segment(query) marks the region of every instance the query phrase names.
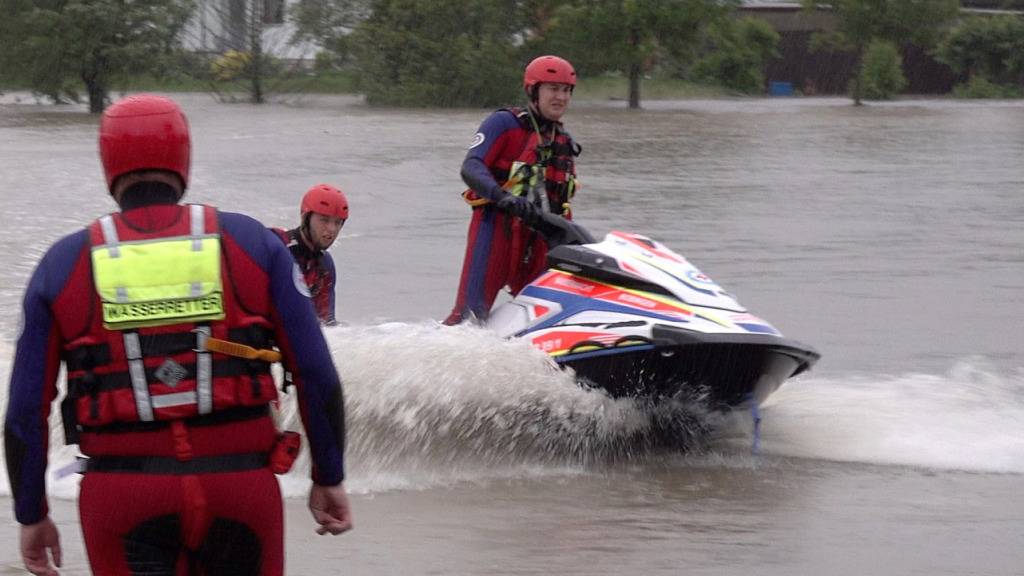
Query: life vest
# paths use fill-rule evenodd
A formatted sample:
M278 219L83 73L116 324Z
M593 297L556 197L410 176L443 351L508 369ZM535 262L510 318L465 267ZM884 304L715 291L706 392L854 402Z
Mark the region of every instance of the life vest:
M332 323L334 320L330 304L331 292L334 288L335 280L334 276L324 264L324 252L311 250L300 238L300 229L286 230L274 227L273 231L278 235L288 248L301 271L316 313L322 322Z
M543 133L528 110L516 108L502 109L515 115L521 127L510 135L511 141L504 147L510 153L497 158L489 168L497 181L509 193L519 196L527 196L529 200L553 213L560 214L567 217L571 215L571 201L578 187L574 160L580 153L580 148L560 123L554 123L551 129L554 136L551 140ZM488 203L470 190L463 194L467 202L474 206Z
M245 308L237 290L267 291L265 285L253 286L249 277L243 282L232 278L220 234L216 209L207 206L187 205L173 224L158 232L144 232L133 227L118 213L100 218L89 227L92 288L89 310L77 310L78 314L92 314L81 333L70 339L63 352L67 370L69 404L64 413L66 432L69 416L82 430L99 431L115 425L121 428L135 424L212 417L233 411L257 414L278 396L268 362L260 358L242 358L214 352L206 345L209 338L267 351L272 345L272 326L268 313ZM58 321L77 311L64 308L55 310Z

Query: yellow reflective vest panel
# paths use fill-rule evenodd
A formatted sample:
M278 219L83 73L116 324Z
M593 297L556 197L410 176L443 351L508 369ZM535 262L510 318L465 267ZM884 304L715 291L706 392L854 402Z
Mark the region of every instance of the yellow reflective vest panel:
M111 215L99 219L105 243L92 247L91 254L95 287L101 301L104 327L111 330L121 330L193 322L220 320L225 317L221 276L221 251L219 234L204 233L202 205L190 205L190 235L139 241L120 242Z

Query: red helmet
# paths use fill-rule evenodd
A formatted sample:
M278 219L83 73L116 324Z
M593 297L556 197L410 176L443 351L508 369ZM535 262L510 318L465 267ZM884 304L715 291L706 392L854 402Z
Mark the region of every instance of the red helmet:
M117 178L133 171L151 169L171 171L179 176L184 187L188 186L190 162L190 138L187 120L177 103L165 97L145 94L124 98L108 107L103 114L100 125L99 144L100 154L108 186L111 191Z
M534 59L526 67L523 80L525 92L530 93L533 86L543 82L567 84L574 87L576 83L576 74L571 64L563 58L551 55L545 55Z
M347 199L342 191L332 186L325 184L318 184L309 189L303 197L300 210L301 215L304 219L308 213L316 213L331 217L335 217L347 220L349 213L349 207Z

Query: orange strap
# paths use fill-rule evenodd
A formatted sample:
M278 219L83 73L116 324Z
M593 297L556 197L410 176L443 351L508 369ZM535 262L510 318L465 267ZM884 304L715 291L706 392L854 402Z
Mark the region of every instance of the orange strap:
M269 349L258 349L242 344L211 337L205 338L205 347L206 351L215 352L231 356L243 358L251 360L259 360L267 362L279 362L282 357L280 351Z
M480 206L490 203L491 201L485 198L471 198L471 194L475 195L472 190L468 189L462 193L462 197L466 203L470 206L474 208Z

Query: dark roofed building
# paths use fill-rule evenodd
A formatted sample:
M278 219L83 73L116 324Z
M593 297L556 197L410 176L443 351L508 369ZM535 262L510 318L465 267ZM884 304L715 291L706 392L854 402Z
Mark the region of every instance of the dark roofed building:
M847 85L854 73L856 63L853 54L846 52L822 51L811 52L810 39L815 32L833 30L837 21L828 9L804 10L800 2L771 0L746 0L739 10L741 15L752 16L768 21L781 36L779 47L780 57L768 65L766 75L767 82L786 82L807 94L842 94L847 92ZM909 45L901 47L904 55L903 69L908 82L907 92L917 94L939 94L949 92L959 79L948 67L938 62L918 46ZM962 11L977 14L1024 13L1024 0L963 0L961 6Z

